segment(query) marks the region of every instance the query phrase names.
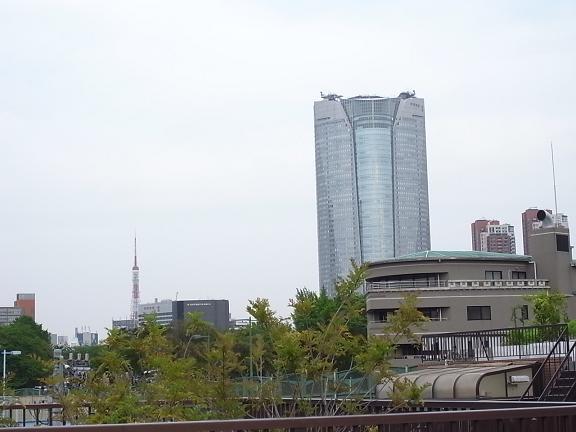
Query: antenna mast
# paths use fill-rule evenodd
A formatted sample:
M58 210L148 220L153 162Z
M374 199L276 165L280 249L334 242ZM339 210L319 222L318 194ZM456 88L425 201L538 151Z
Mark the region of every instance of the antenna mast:
M138 328L138 312L140 299L139 282L139 268L137 262L137 239L135 234L134 239L134 265L132 268L132 295L131 310L131 314L130 318L133 324L133 328Z
M558 226L558 221L557 223L558 215L557 196L556 179L555 172L554 151L552 141L550 141L551 158L552 166L553 181L554 199L555 208L554 223L555 226Z

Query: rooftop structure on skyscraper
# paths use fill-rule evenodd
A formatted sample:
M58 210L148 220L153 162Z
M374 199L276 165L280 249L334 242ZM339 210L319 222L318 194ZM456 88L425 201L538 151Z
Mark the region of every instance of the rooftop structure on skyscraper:
M323 99L314 103L317 201L320 285L332 295L335 282L349 272L351 258L358 263L378 260L429 249L430 243L424 104L423 99L415 97L415 92L403 92L396 98L373 96L358 96L346 99L336 94L321 95Z

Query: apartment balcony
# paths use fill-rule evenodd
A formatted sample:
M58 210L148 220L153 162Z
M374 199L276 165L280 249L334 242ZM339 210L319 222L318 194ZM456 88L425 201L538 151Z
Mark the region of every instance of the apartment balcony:
M388 291L393 292L400 290L429 290L452 289L504 289L508 288L513 289L529 289L531 288L540 289L548 287L548 280L540 279L497 279L493 280L461 280L409 281L366 282L366 292L371 293L384 292Z

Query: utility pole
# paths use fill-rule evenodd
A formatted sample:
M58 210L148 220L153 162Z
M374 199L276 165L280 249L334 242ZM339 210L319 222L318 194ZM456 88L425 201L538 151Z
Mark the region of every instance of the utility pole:
M252 380L253 376L253 366L252 339L252 320L250 315L249 320L249 347L250 367L250 377Z
M4 403L5 399L6 379L6 356L9 355L20 355L22 351L7 351L5 348L2 353L3 353L3 371L2 392L2 402Z

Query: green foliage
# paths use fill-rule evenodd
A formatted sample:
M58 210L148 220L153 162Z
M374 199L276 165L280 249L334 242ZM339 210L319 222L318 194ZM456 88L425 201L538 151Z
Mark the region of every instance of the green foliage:
M291 317L296 331L302 331L310 329L317 329L330 323L334 315L344 308L348 319L347 326L349 331L354 335L365 335L367 330L367 322L365 310L365 297L359 292L365 279L366 265L358 266L353 260L351 263L352 269L346 278L340 279L335 287L335 297L329 297L323 288L319 293L309 291L305 288L297 291L295 299L290 299L290 305L293 309Z
M0 326L0 347L11 351L18 350L23 353L18 356L7 356L7 367L8 377L7 384L13 388L32 387L41 384L41 381L51 373L52 367L52 352L49 333L42 329L42 326L37 324L30 318L26 316L22 316L9 325L5 326Z
M567 321L566 304L566 298L563 294L556 290L548 291L528 296L526 298L532 305L534 316L533 322L537 325L545 325L558 324Z
M570 337L576 337L576 320L572 320L568 321L568 330Z
M252 395L252 411L268 416L307 414L326 415L358 412L364 399L379 380L396 380L390 370L389 362L399 341L416 340L414 330L426 320L416 308L417 299L409 295L390 319L382 337L366 339L365 299L359 292L365 278L365 267L353 265L352 272L337 283L334 298L300 289L291 302L293 325L278 316L272 309L268 300L259 298L248 303L247 311L252 319L247 327L222 333L202 320L198 314L189 314L184 321L169 329L162 327L151 316L135 331L111 330L102 349L97 352L98 364L81 387L58 397L64 406L64 416L78 423L115 423L173 421L243 417L246 405L239 402L238 394ZM399 381L394 387L394 398L400 403L419 401L422 387ZM292 412L285 412L282 397L288 394L299 401ZM88 418L80 406L87 401L96 413ZM318 405L312 397L322 399Z
M506 336L505 345L525 345L533 343L540 342L546 340L546 336L545 332L541 332L539 328L534 328L529 330L522 327L511 330L509 334Z
M16 421L8 417L0 417L0 428L7 427L17 427L18 425Z
M66 359L68 358L69 354L73 354L74 359L79 353L84 357L85 353L89 355L90 363L92 368L97 369L101 363L102 357L107 350L107 347L104 345L95 345L93 346L86 346L64 347L62 350L63 357Z

